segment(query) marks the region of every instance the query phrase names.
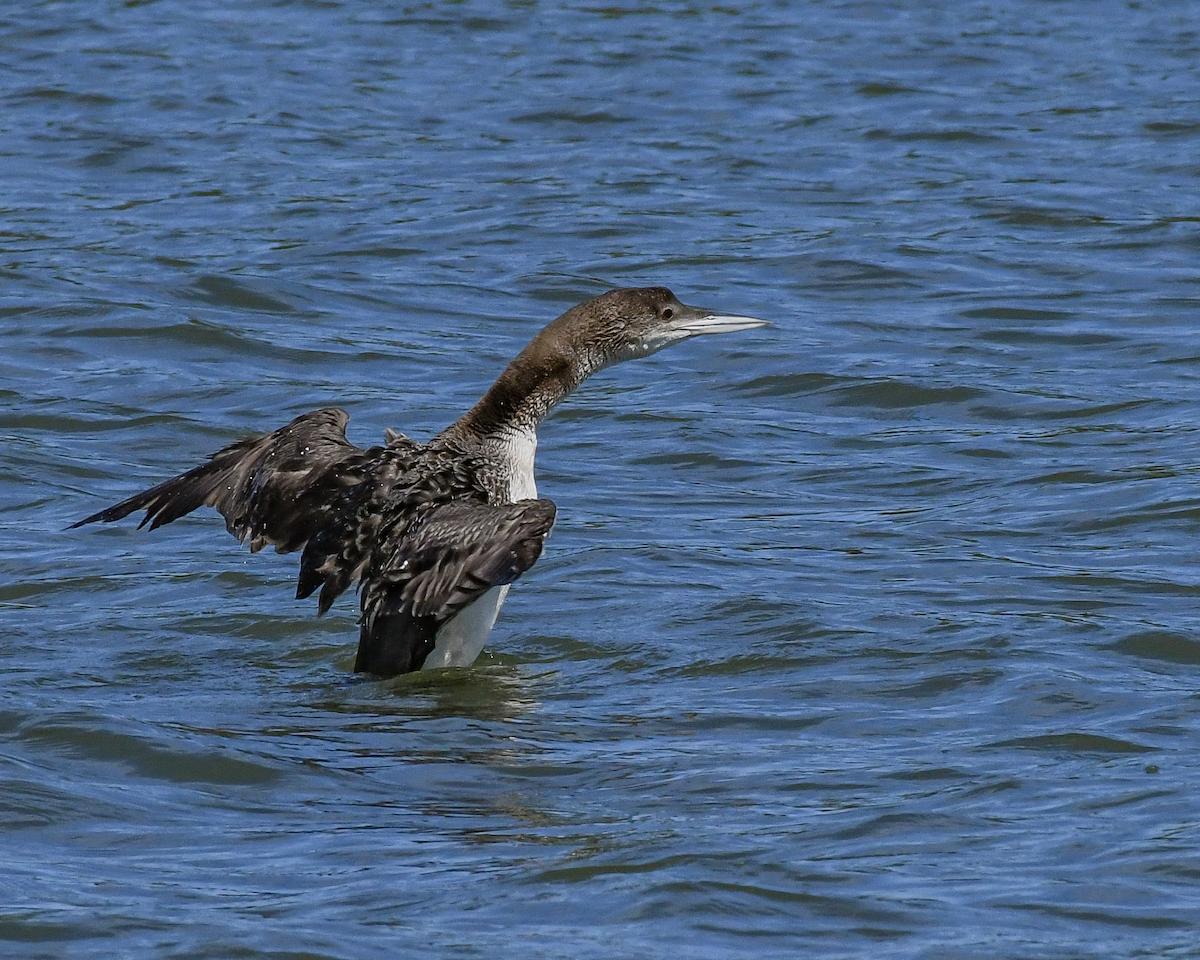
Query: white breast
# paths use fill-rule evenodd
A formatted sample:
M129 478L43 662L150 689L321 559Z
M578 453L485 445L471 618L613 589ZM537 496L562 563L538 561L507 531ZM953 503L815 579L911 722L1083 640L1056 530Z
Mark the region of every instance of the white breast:
M537 435L533 430L512 431L505 437L503 455L509 466L510 490L510 499L514 501L537 498L537 492L534 471L534 463L537 445Z
M477 659L495 622L510 586L507 584L493 587L443 625L435 637L435 648L426 659L421 670L455 666L469 666Z
M435 637L435 648L426 659L421 670L453 666L468 666L477 659L497 618L510 586L506 584L493 587L443 625ZM515 430L504 435L498 454L506 467L509 501L536 499L537 493L534 471L537 437L533 430Z

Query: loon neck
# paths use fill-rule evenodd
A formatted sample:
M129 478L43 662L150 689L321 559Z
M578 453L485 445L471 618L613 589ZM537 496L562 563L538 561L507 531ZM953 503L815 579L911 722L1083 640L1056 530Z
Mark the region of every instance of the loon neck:
M540 332L505 369L475 405L442 433L444 437L463 440L503 437L515 432L534 433L550 411L590 375L609 364L601 349L580 348L573 344L560 322L565 316Z

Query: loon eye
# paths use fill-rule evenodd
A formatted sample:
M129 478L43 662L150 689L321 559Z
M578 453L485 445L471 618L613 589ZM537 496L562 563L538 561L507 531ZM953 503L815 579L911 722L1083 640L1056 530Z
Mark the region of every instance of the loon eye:
M665 320L670 320L674 315L674 309L670 307L666 307L661 310L661 317Z

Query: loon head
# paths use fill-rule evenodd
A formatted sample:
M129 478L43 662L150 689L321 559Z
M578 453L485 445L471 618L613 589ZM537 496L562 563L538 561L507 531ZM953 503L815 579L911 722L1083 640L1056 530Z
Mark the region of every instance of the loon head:
M547 413L590 375L619 362L648 356L670 345L700 335L732 332L766 326L768 321L686 306L666 287L614 289L576 305L544 328L515 358L475 406L444 432L447 436L500 434L535 428Z
M732 315L685 305L666 287L614 289L578 305L549 325L537 338L570 358L585 375L619 362L648 356L668 346L699 335L733 332L766 326L767 321L745 316Z

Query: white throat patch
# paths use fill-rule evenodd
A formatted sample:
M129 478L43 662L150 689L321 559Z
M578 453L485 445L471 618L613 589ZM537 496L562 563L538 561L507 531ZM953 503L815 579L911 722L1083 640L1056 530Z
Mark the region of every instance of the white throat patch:
M537 445L536 432L532 429L527 430L515 430L505 436L503 443L503 453L509 469L510 498L514 501L538 498L534 473L534 463Z

